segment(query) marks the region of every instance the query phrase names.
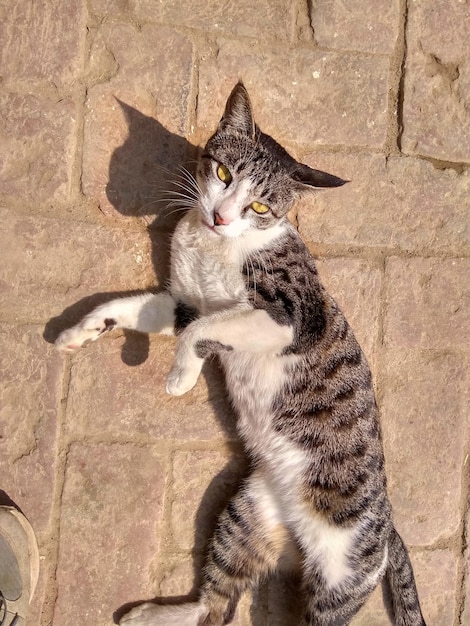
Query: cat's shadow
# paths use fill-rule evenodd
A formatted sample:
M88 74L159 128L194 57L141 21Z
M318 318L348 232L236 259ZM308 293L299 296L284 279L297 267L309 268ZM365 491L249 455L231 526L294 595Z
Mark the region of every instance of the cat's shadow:
M124 143L115 150L109 163L109 178L105 193L112 206L124 216L145 220L151 245L152 262L157 284L164 286L169 276L169 256L171 235L183 213L169 205L167 192L171 187L171 181L179 178L181 165L193 173L198 149L184 138L169 131L155 119L145 115L124 102L117 100L128 126L128 136ZM192 589L184 596L163 597L153 598L154 602L173 604L195 599L200 585L205 548L215 526L217 518L248 472L248 463L241 446L235 439L235 416L227 400L222 397L220 385L221 372L216 363L206 363L203 372L208 383L209 401L216 416L227 436L232 455L225 468L211 481L201 501L196 515L194 547L192 553L194 575ZM81 318L99 305L116 298L142 293L135 291L100 292L88 296L68 306L57 316L50 319L44 328L43 338L52 344L62 331L77 323ZM124 331L125 339L122 349L122 361L130 366L137 366L148 358L150 346L149 336L136 332ZM266 622L262 601L256 602L256 595L252 611L252 626L264 626ZM117 610L113 616L116 623L125 612L143 601L139 600L125 605ZM157 287L156 292L164 287Z
M114 150L110 160L108 182L106 186L106 195L109 202L118 212L127 217L134 217L145 221L151 246L151 258L157 284L164 286L169 279L169 256L171 235L184 212L171 205L168 196L173 190L175 199L182 189L171 186L174 180L181 182L181 167L192 170L197 157L197 148L185 139L169 131L155 119L144 114L116 98L128 126L128 135L124 143ZM69 306L59 315L49 320L45 327L43 337L52 344L61 331L73 325L97 306L113 299L139 293L135 291L98 293L88 296ZM122 359L128 365L139 365L148 358L149 338L139 333L124 331L126 339L122 349ZM156 287L156 292L164 287Z

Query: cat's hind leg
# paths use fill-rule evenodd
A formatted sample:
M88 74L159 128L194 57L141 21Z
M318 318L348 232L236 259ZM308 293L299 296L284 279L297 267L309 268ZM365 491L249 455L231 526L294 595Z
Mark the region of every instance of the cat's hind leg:
M240 596L245 590L258 586L260 582L274 572L282 560L284 569L289 565L296 564L297 549L289 532L281 520L280 510L269 486L260 472L255 472L248 480L239 492L229 503L219 518L215 532L209 546L208 557L203 573L201 599L208 611L208 615L201 622L201 626L220 626L231 622Z
M297 551L289 533L281 522L276 502L262 476L256 471L246 482L238 493L229 503L219 518L215 531L209 546L207 561L203 573L203 580L199 601L177 606L160 606L149 603L137 607L124 616L119 623L123 626L202 626L222 626L231 622L240 596L246 589L255 586L276 568L280 559L287 565L296 564Z
M382 545L375 550L372 555L354 556L355 566L346 576L344 566L337 550L330 551L330 555L317 551L314 561L308 554L304 560L302 585L305 601L305 610L301 626L346 626L363 605L371 593L383 578L387 564L387 547Z
M154 333L173 334L174 330L175 310L175 301L169 292L162 292L157 294L147 293L112 300L97 307L87 315L76 325L62 332L55 342L55 347L61 352L73 352L82 346L88 340L96 340L104 333L115 328L131 329L146 333Z

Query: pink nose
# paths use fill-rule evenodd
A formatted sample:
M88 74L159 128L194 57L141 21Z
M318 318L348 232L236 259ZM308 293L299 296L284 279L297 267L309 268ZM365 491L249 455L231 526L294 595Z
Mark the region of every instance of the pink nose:
M227 220L226 220L220 216L220 214L216 212L214 216L214 219L215 225L227 225L231 222Z

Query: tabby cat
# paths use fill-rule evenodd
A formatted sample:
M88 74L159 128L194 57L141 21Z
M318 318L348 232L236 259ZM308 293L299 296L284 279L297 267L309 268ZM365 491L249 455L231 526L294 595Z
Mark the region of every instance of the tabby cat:
M252 462L253 471L221 515L209 546L199 601L176 606L140 605L121 617L121 626L220 626L231 622L240 594L262 581L280 565L299 568L301 574L302 626L346 625L385 575L390 587L397 626L424 626L408 552L394 527L387 495L380 426L368 364L342 312L320 283L314 261L286 215L297 198L313 189L342 186L346 181L297 162L281 146L256 126L246 88L239 82L230 95L221 122L203 151L195 179L188 178L192 199L173 236L171 252L171 283L170 290L114 300L95 309L74 327L63 332L55 342L61 351L72 351L114 327L178 335L175 361L167 379L166 392L175 396L189 392L196 383L206 358L217 355L223 365L228 393L238 415L238 430Z

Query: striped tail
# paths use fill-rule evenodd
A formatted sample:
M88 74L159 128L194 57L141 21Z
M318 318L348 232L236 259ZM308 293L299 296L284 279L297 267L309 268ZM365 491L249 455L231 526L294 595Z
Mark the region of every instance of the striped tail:
M396 626L426 626L421 610L411 563L409 557L407 550L401 538L393 527L389 537L388 548L388 565L385 576L388 582L391 594Z

